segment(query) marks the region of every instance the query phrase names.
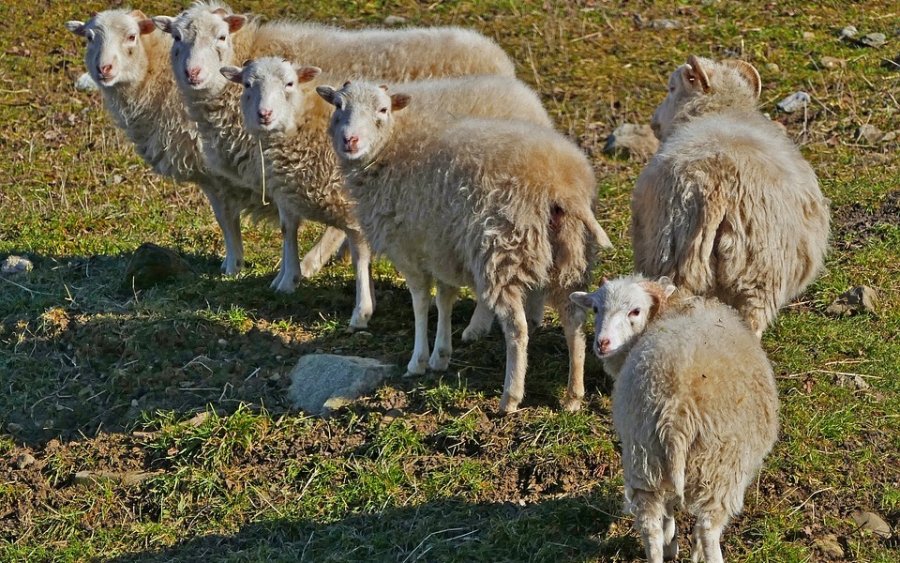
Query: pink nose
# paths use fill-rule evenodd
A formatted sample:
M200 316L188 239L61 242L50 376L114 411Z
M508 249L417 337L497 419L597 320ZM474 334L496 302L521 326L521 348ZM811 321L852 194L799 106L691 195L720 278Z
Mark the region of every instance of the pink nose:
M270 121L273 113L273 109L258 109L258 117L261 122L266 123Z
M601 353L606 353L610 346L610 338L598 338L598 347Z
M101 77L105 77L109 75L112 71L112 65L110 64L106 64L98 67L99 73Z
M349 152L355 152L358 148L359 137L355 135L354 136L344 137L344 143L345 149Z
M199 67L193 67L186 70L186 75L188 79L191 83L197 83L200 73L202 69Z

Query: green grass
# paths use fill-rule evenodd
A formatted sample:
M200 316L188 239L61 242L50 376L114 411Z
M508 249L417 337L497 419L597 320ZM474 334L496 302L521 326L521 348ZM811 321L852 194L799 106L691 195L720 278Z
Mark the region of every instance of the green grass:
M454 309L454 354L448 374L390 379L371 396L322 420L293 411L286 400L288 374L300 355L318 351L362 355L405 366L412 342L412 314L407 290L387 260L372 267L378 308L367 336L343 331L354 303L351 267L338 261L287 297L268 290L279 258L279 235L269 224L243 226L248 267L236 280L218 277L222 238L200 191L153 176L105 115L97 94L75 93L71 83L83 71L82 44L61 25L109 6L94 2L0 5L0 16L15 33L0 34L0 160L0 255L25 254L35 262L33 273L0 282L0 561L634 561L644 552L623 511L621 466L610 415L610 383L594 358L587 359L587 404L579 414L559 411L566 381L566 345L555 319L531 337L525 408L511 417L496 417L503 380L503 337L496 331L477 343L459 343L459 333L473 311L470 293ZM603 155L605 137L622 122L645 123L663 95L666 76L691 53L719 58L740 55L761 70L763 110L783 123L814 167L833 210L832 248L823 274L796 303L784 310L763 341L776 371L781 401L781 438L746 496L745 511L725 530L725 557L734 561L823 561L814 540L834 533L850 561L895 562L897 545L857 529L847 514L859 506L877 512L896 528L900 517L900 341L900 227L896 214L900 169L897 140L870 147L856 141L856 127L868 122L886 131L897 130L899 72L882 62L897 55L896 8L892 2L658 2L290 2L238 1L237 9L357 27L378 24L391 13L418 25L463 25L491 34L516 60L518 76L537 89L559 128L586 149L598 173L599 219L617 246L598 266L596 276L629 272L632 256L628 238L630 192L643 163ZM179 250L197 274L138 293L120 288L130 253L147 240ZM876 314L836 319L823 314L837 295L859 283L878 288L882 305ZM884 49L862 49L837 40L838 27L848 24L889 35ZM805 118L778 113L775 102L801 88L815 98ZM150 475L134 484L76 482L78 471ZM681 30L659 31L637 28L633 16L681 20ZM149 14L175 14L184 4L152 0L137 6ZM302 233L302 251L312 246L322 227L310 226ZM682 553L687 558L689 517L678 521ZM820 69L823 55L846 60L841 69ZM17 459L32 454L36 462L19 469Z

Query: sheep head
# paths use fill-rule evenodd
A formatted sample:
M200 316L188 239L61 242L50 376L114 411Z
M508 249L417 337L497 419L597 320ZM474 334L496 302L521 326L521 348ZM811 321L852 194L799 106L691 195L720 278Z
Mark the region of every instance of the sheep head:
M155 27L150 19L139 10L108 10L93 15L87 22L69 21L65 23L66 28L73 33L86 39L85 65L93 80L103 88L111 88L117 85L141 83L147 74L148 58L140 37L155 31Z

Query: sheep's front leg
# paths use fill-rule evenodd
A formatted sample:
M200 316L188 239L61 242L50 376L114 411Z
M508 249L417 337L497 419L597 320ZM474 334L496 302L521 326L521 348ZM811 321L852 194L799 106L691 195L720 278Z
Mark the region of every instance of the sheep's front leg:
M349 326L352 330L365 329L374 311L375 306L370 273L371 251L367 241L359 231L348 231L350 249L355 271L356 285L356 297L355 306Z
M298 232L302 222L301 218L283 205L279 205L279 213L283 240L282 253L282 263L279 273L270 286L276 291L286 293L292 293L300 282L301 274L298 252Z
M452 327L451 318L453 305L458 296L458 288L437 282L436 301L438 315L437 328L433 352L429 360L429 368L435 371L447 371L449 362L452 352Z
M329 226L325 230L320 238L315 245L304 257L300 263L300 271L302 276L307 279L317 274L334 255L340 248L347 236L343 230Z
M429 356L428 333L428 318L430 303L430 278L427 274L417 273L411 276L404 272L404 276L411 294L413 307L415 327L415 336L413 353L407 368L407 375L420 375L426 372Z
M554 304L559 314L561 323L563 327L569 354L569 373L566 393L561 402L563 408L568 411L578 411L581 407L585 392L584 387L585 337L583 326L585 315L583 311L572 303L559 292L554 292Z
M494 317L493 311L476 295L476 307L471 318L469 323L462 333L462 338L463 342L473 342L481 338L489 333L493 323Z
M504 390L500 404L500 410L504 415L516 411L524 396L524 386L527 363L528 327L521 293L498 306L497 314L504 332L506 343L506 372Z
M218 189L212 186L200 185L202 190L206 196L210 204L217 222L223 233L225 248L225 258L221 266L222 273L227 276L234 276L238 274L243 266L244 260L240 221L240 214L242 210L242 206L226 197L221 196Z
M675 510L678 500L674 496L665 503L665 513L663 521L664 543L663 552L664 560L669 561L673 561L677 559L678 551L678 542L675 536L676 531L675 522Z
M635 526L640 533L644 544L646 556L648 563L662 563L664 559L664 530L663 521L665 514L665 506L662 498L655 492L639 490L634 490L631 505L635 518Z

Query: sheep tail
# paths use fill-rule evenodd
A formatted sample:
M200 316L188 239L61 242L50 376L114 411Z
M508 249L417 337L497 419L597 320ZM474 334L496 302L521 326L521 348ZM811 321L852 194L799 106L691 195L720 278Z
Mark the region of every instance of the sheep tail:
M597 247L612 248L610 240L591 212L576 206L565 209L555 203L550 209L550 223L551 239L555 256L554 263L560 286L565 288L582 286L590 275L590 270L593 264Z
M667 476L679 501L683 505L684 501L685 477L688 452L692 444L695 433L690 417L686 417L681 409L665 409L660 415L661 422L658 427L658 434L666 455ZM664 422L672 419L680 421L678 427L673 426L670 422Z

